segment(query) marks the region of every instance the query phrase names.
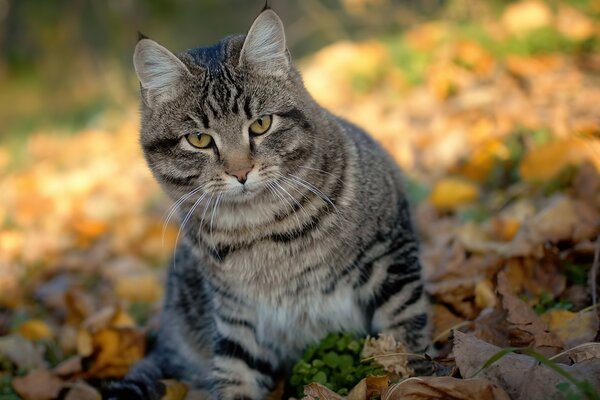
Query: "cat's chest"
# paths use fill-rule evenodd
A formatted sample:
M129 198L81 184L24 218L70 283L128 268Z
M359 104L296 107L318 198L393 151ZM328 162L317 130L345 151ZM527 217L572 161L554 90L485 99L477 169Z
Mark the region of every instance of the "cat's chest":
M302 351L307 345L317 342L331 332L353 332L365 334L367 329L366 319L363 311L356 300L351 287L339 289L332 293L326 294L316 293L309 298L299 299L284 299L279 305L274 305L265 303L257 304L257 336L266 344L279 350L284 358L292 359L300 356Z

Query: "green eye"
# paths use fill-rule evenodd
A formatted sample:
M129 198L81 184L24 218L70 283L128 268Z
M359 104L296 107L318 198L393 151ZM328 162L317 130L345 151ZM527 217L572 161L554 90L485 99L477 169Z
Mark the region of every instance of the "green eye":
M212 136L198 132L195 133L187 134L185 137L189 144L194 147L202 149L207 148L214 142Z
M267 132L269 129L271 125L272 121L272 117L269 115L267 116L262 116L258 118L250 125L249 129L252 134L257 135L261 135Z

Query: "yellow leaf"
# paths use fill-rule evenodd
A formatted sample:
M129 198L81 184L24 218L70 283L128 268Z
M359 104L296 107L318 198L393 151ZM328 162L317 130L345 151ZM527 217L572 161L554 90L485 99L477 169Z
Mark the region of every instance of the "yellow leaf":
M482 309L495 307L497 302L497 298L494 292L492 283L489 279L485 279L478 282L475 287L475 302L478 307Z
M166 393L160 400L184 400L187 394L188 390L186 385L178 381L169 379L160 381L165 385L166 389Z
M77 353L82 356L88 356L92 354L93 350L92 337L90 333L87 330L81 329L77 332L77 340L76 338L77 346L76 344L77 349Z
M141 332L137 330L129 328L105 328L92 335L93 353L85 359L84 364L89 366L86 372L86 377L107 378L118 378L124 376L128 371L130 366L141 359L144 355L145 349L145 335Z
M439 181L434 187L430 195L429 201L436 207L440 209L454 209L460 206L471 202L475 200L479 197L479 191L476 185L464 180L455 178L446 178Z
M30 340L33 341L43 340L52 338L54 336L52 330L44 321L37 319L32 319L25 322L19 326L18 331L21 335Z
M570 165L578 165L593 156L590 152L589 142L581 139L573 138L551 142L537 147L530 150L523 159L519 168L519 172L522 178L526 181L545 181L553 178L566 167Z
M550 8L547 4L540 0L526 0L513 3L506 8L501 18L502 24L507 31L514 34L521 34L550 25L552 21L552 13Z
M577 313L566 310L550 310L539 317L547 323L551 331L555 332L558 337L569 347L573 347L594 340L598 328L596 319L593 311L588 310Z
M116 293L119 298L125 300L145 302L153 302L162 298L163 293L163 289L162 285L157 278L155 274L149 273L145 273L143 274L136 274L120 277L116 283L115 290Z

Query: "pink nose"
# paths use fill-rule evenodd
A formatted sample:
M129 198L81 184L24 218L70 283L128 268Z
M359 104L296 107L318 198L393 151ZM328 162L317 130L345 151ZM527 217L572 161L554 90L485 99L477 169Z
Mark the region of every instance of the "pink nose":
M243 184L246 182L248 174L252 169L252 167L248 168L243 168L232 171L227 171L227 175L228 174L235 177L239 182Z

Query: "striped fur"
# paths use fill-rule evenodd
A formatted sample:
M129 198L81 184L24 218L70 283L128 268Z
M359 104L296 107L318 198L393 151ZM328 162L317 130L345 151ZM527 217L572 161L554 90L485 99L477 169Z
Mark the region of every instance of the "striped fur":
M413 351L423 350L429 343L427 300L421 280L417 242L411 226L409 211L402 189L401 173L390 157L361 129L336 117L315 103L306 91L295 68L279 64L277 74L255 69L269 56L262 52L260 64L252 65L252 56L243 54L244 37L234 35L209 48L189 50L178 56L190 72L176 98L159 104L142 101L142 146L154 175L181 210L182 235L169 271L166 299L156 349L123 380L112 385L110 398L159 399L163 390L157 379L174 377L211 392L217 399L263 399L306 346L337 330L367 334L387 331L407 343ZM180 136L196 129L212 135L217 146L206 150L191 149ZM244 186L224 172L227 164L239 159L251 159L254 166ZM248 125L260 115L273 115L273 125L266 135L255 137L248 135ZM260 21L252 29L278 35L278 29L261 31ZM142 87L142 99L149 95ZM274 21L271 14L264 24Z

